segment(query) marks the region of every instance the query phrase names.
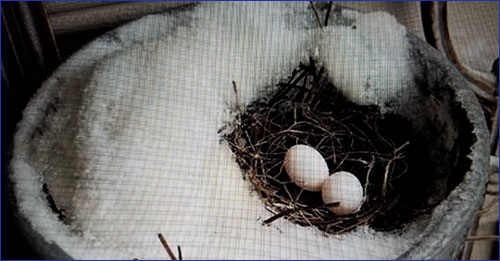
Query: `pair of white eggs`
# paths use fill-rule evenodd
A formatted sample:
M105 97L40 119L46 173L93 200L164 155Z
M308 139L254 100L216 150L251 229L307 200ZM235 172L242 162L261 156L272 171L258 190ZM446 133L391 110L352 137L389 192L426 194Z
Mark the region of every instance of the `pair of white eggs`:
M339 205L329 207L330 211L338 215L344 215L356 213L360 208L363 202L363 188L356 176L346 171L339 171L329 176L329 170L326 161L320 153L312 147L305 145L295 145L286 152L284 163L284 167L292 181L300 187L309 191L321 192L324 204L329 204L339 202Z

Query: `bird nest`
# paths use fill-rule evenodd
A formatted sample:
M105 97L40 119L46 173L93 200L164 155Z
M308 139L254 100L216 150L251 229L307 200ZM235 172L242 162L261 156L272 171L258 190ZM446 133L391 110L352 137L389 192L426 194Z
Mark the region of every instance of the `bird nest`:
M403 192L416 190L411 177L415 177L411 167L413 161L408 159L409 155L425 161L425 153L418 154L411 144L417 141L410 123L398 115L386 114L382 115L377 106L361 106L348 101L328 79L324 69L317 66L312 58L309 64L300 64L288 79L279 83L274 90L243 108L238 105L235 114L235 119L224 127L223 140L227 142L235 155L237 162L243 171L243 178L249 181L265 203L267 209L274 214L263 222L269 224L279 218L284 218L302 226L314 226L329 234L339 234L353 229L361 225L368 225L378 230L388 230L400 227L419 213L425 212L429 207L424 198L417 200L410 197L404 197ZM364 190L364 203L357 213L343 216L332 213L322 201L321 192L313 192L304 190L291 181L283 165L285 154L289 148L297 144L309 145L319 151L326 161L331 174L341 170L353 173L360 181ZM237 96L237 85L233 82ZM422 170L417 167L415 171Z

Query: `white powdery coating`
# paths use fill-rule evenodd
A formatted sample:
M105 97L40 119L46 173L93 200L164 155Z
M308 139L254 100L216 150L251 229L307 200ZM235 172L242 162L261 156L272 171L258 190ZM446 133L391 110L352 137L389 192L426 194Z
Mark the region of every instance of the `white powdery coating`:
M71 232L49 214L35 211L43 206L41 193L31 202L23 193L36 186L36 176L32 170L16 164L16 173L30 173L31 179L18 178L17 182L23 189L18 194L27 216L40 214L34 220L35 226L50 241L55 242L75 258L154 259L167 258L156 234L163 233L171 246L181 245L185 259L379 259L396 257L408 248L409 242L394 234L376 232L362 227L345 235L326 237L313 227L302 227L283 219L273 222L271 226L262 226L262 220L272 215L264 206L258 195L250 193L249 183L241 178L241 171L228 147L220 144L217 130L233 117L228 110L235 102L232 81L236 82L243 105L255 99L262 87L272 85L289 74L301 62L305 62L315 46L311 43L318 31L292 29L285 21L302 19L295 15L306 10L308 3L222 3L202 5L194 11L194 21L161 40L134 47L108 57L98 65L85 86L78 93L82 98L71 107L61 109L75 114L76 123L72 124L69 116L47 128L69 128L74 135L74 146L62 147L61 155L69 155L80 160L50 163L55 167L45 177L57 202L65 208L73 224ZM326 28L320 40L319 55L334 80L339 74L331 68L348 73L340 83L346 93L363 77L376 74L364 67L350 66L355 61L338 50L348 44L356 34L342 27ZM20 147L35 155L41 151L47 153L52 145L65 138L55 134L40 148L26 144ZM358 16L358 26L367 32L370 21L377 18L386 23L390 19L384 14ZM55 229L43 228L43 224L50 224ZM368 102L364 97L359 103ZM332 45L337 41L344 45ZM23 142L19 136L16 143Z
M386 103L409 95L408 90L411 72L408 65L408 51L406 36L406 29L396 21L395 17L383 12L378 12L363 14L353 11L343 11L343 16L356 18L356 22L347 26L335 26L325 28L319 44L319 56L325 67L332 82L341 89L342 93L355 103L362 105L379 105L383 107Z

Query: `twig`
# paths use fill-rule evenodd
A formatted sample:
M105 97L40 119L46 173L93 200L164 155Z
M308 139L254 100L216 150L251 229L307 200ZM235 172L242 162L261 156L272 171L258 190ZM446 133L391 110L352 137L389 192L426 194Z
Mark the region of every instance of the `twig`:
M375 160L373 154L372 156L372 160L369 164L369 168L366 175L366 181L364 187L364 196L366 200L368 194L367 193L368 189L369 181L370 174L375 164Z
M316 18L318 23L321 28L324 27L322 22L318 11L313 1L310 1L311 6Z
M385 167L384 175L383 177L382 192L382 196L385 197L387 190L387 185L388 179L390 168L393 162L393 159L391 159L387 164Z
M303 207L291 209L286 210L275 215L265 220L264 221L265 224L269 224L278 219L284 216L289 215L296 212L301 211L310 210L318 208L325 207L337 206L341 203L339 202L333 202L335 203L331 203L319 206L307 207Z
M179 260L183 260L181 249L181 248L178 244L177 248L178 250L178 254Z
M240 102L239 97L238 89L235 81L232 81L234 93L235 93L236 103L237 111L239 112L241 111L241 107L239 106L241 106Z
M287 84L288 86L285 88L281 90L269 100L268 104L270 104L274 105L277 100L283 95L287 92L301 80L306 76L306 72L304 72L296 78L294 74L293 77ZM295 81L294 79L295 77Z
M465 240L463 244L462 252L461 254L461 258L459 258L463 260L467 260L471 259L473 244L474 243L466 240ZM475 233L476 235L478 227L479 221L479 216L475 215L474 220L471 227L467 233L466 237L472 237Z
M399 158L398 153L401 150L408 145L409 145L409 142L407 141L399 147L394 150L394 155L392 159L390 160L389 161L385 167L384 175L383 177L382 192L382 196L384 196L385 197L387 189L388 178L391 167L392 164L393 166L394 161Z
M405 143L400 146L401 147L396 148L395 153L395 154L400 151L405 147L409 145L410 143L411 142L407 141Z
M334 5L332 1L329 1L328 6L327 12L325 17L324 26L326 27L328 24L329 18L332 11L334 7Z
M467 236L465 240L468 241L475 241L484 240L499 241L499 235L484 235L480 236Z
M167 242L163 235L160 233L159 232L158 236L163 246L167 252L171 260L177 260L177 259L174 254Z

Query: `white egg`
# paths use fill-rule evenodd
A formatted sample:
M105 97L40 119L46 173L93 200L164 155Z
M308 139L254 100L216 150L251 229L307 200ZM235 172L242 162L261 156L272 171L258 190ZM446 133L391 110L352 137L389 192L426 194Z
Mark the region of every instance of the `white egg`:
M286 171L293 182L303 189L311 191L321 191L322 185L329 175L329 170L326 162L322 155L318 151L311 147L306 145L295 145L286 152L284 163Z
M360 208L364 200L363 195L363 188L357 177L350 173L345 171L340 171L333 174L323 183L322 190L322 198L325 204L339 202L339 206L333 206L329 207L330 211L338 215L346 215L356 213Z

